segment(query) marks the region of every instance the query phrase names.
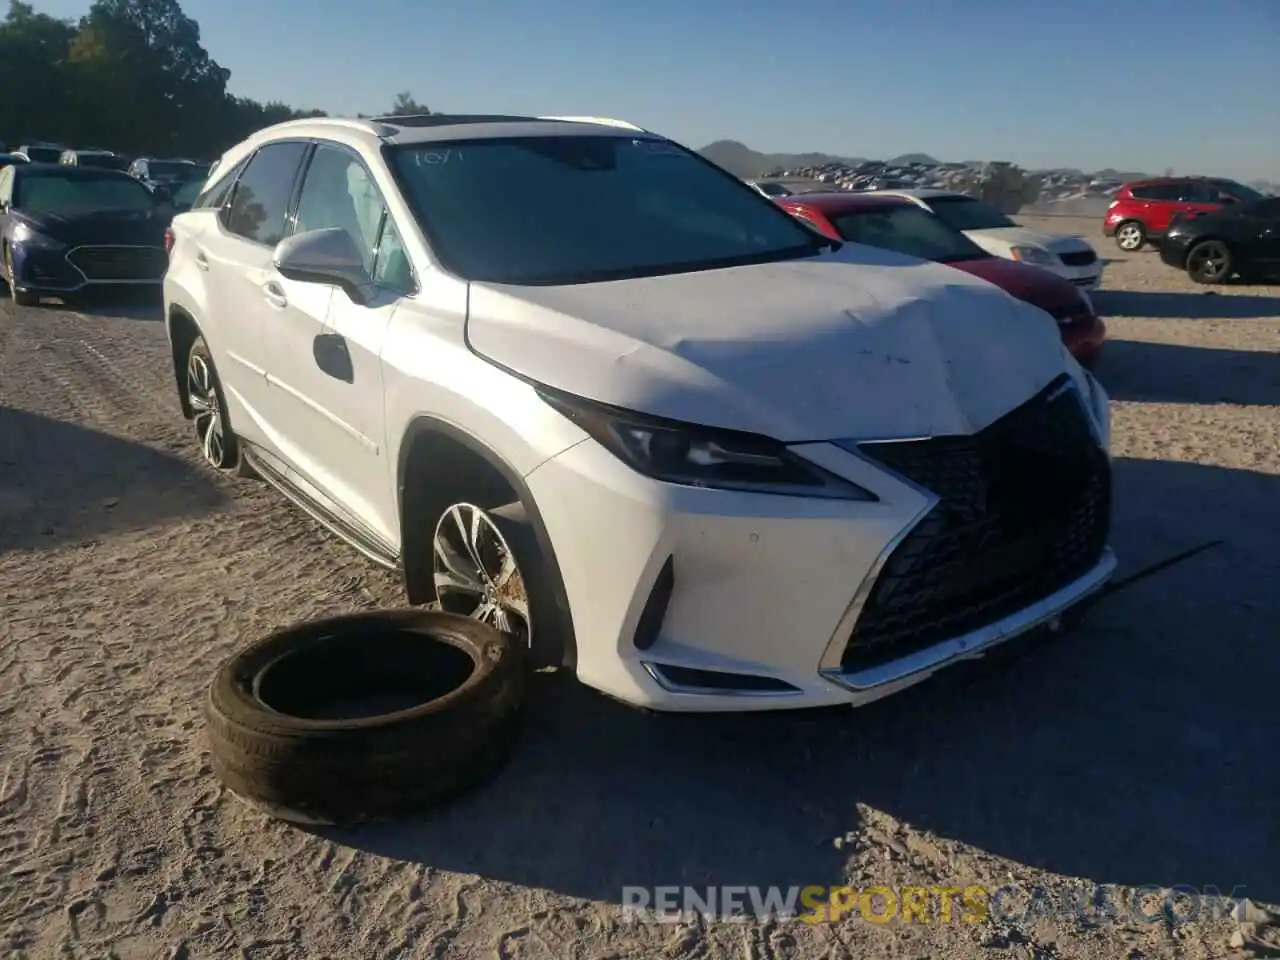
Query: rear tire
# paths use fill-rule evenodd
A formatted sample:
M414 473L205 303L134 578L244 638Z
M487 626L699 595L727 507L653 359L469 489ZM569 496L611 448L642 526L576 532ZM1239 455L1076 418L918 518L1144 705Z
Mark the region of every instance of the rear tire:
M1134 220L1128 220L1118 225L1115 232L1115 240L1119 248L1127 252L1135 252L1141 249L1148 240L1146 229L1141 222Z
M196 434L205 461L216 470L245 478L257 477L256 472L244 458L242 447L230 424L224 395L211 353L202 336L197 336L188 351L184 389Z
M1203 284L1220 284L1228 282L1234 271L1233 256L1227 244L1219 240L1205 240L1193 246L1187 255L1186 270L1191 280Z

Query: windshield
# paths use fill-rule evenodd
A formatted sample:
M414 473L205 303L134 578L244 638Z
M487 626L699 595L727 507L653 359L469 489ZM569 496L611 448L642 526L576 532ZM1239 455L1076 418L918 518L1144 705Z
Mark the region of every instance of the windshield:
M181 179L190 176L194 165L178 161L149 161L147 165L149 174L152 178Z
M38 163L58 163L60 159L62 150L51 147L44 147L28 146L23 150L31 162Z
M989 255L964 235L927 211L913 204L901 204L852 212L828 217L841 237L852 242L890 250L922 259L943 262L954 262L985 258Z
M470 280L518 284L564 284L650 276L796 258L817 253L823 241L744 183L666 140L598 135L514 138L409 145L392 148L392 165L404 191L437 252L455 274Z
M72 177L48 176L28 176L19 181L14 206L23 211L70 217L106 211L150 213L156 202L147 189L131 178L80 175Z
M1017 226L1009 217L993 207L981 201L965 197L937 197L924 200L936 214L957 230L975 230L1004 228Z
M1214 185L1224 192L1243 202L1250 202L1265 199L1265 195L1258 191L1232 180L1226 179L1216 179L1211 181Z

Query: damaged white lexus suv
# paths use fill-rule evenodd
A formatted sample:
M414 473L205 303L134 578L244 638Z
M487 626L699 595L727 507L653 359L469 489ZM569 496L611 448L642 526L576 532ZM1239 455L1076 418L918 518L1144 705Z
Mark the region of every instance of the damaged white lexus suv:
M211 466L263 479L374 561L402 572L410 600L481 618L526 640L537 665L564 667L604 694L659 711L717 711L864 704L1032 630L1056 628L1112 575L1109 411L1105 391L1065 353L1051 317L962 271L820 236L745 184L678 144L629 124L601 118L438 116L296 120L262 130L221 157L193 209L173 219L163 293L180 403Z

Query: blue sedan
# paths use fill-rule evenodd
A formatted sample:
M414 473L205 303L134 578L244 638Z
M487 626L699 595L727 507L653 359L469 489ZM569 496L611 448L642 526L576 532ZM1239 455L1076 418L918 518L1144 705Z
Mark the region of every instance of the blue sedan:
M0 276L6 281L13 300L20 305L36 305L42 296L62 297L108 287L159 285L168 264L163 240L170 213L146 188L125 172L99 168L33 163L0 167Z

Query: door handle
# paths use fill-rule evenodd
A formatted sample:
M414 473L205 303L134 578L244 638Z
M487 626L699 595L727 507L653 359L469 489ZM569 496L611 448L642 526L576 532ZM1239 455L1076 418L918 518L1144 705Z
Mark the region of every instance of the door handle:
M203 251L198 251L195 256L194 261L197 268L203 271L207 271L209 268L209 263L207 258Z
M283 290L276 281L269 281L263 285L263 289L265 297L270 304L277 308L283 308L287 306L287 298Z
M348 383L354 383L354 371L351 358L345 338L338 334L320 334L313 339L313 356L317 366L324 373L338 380Z

